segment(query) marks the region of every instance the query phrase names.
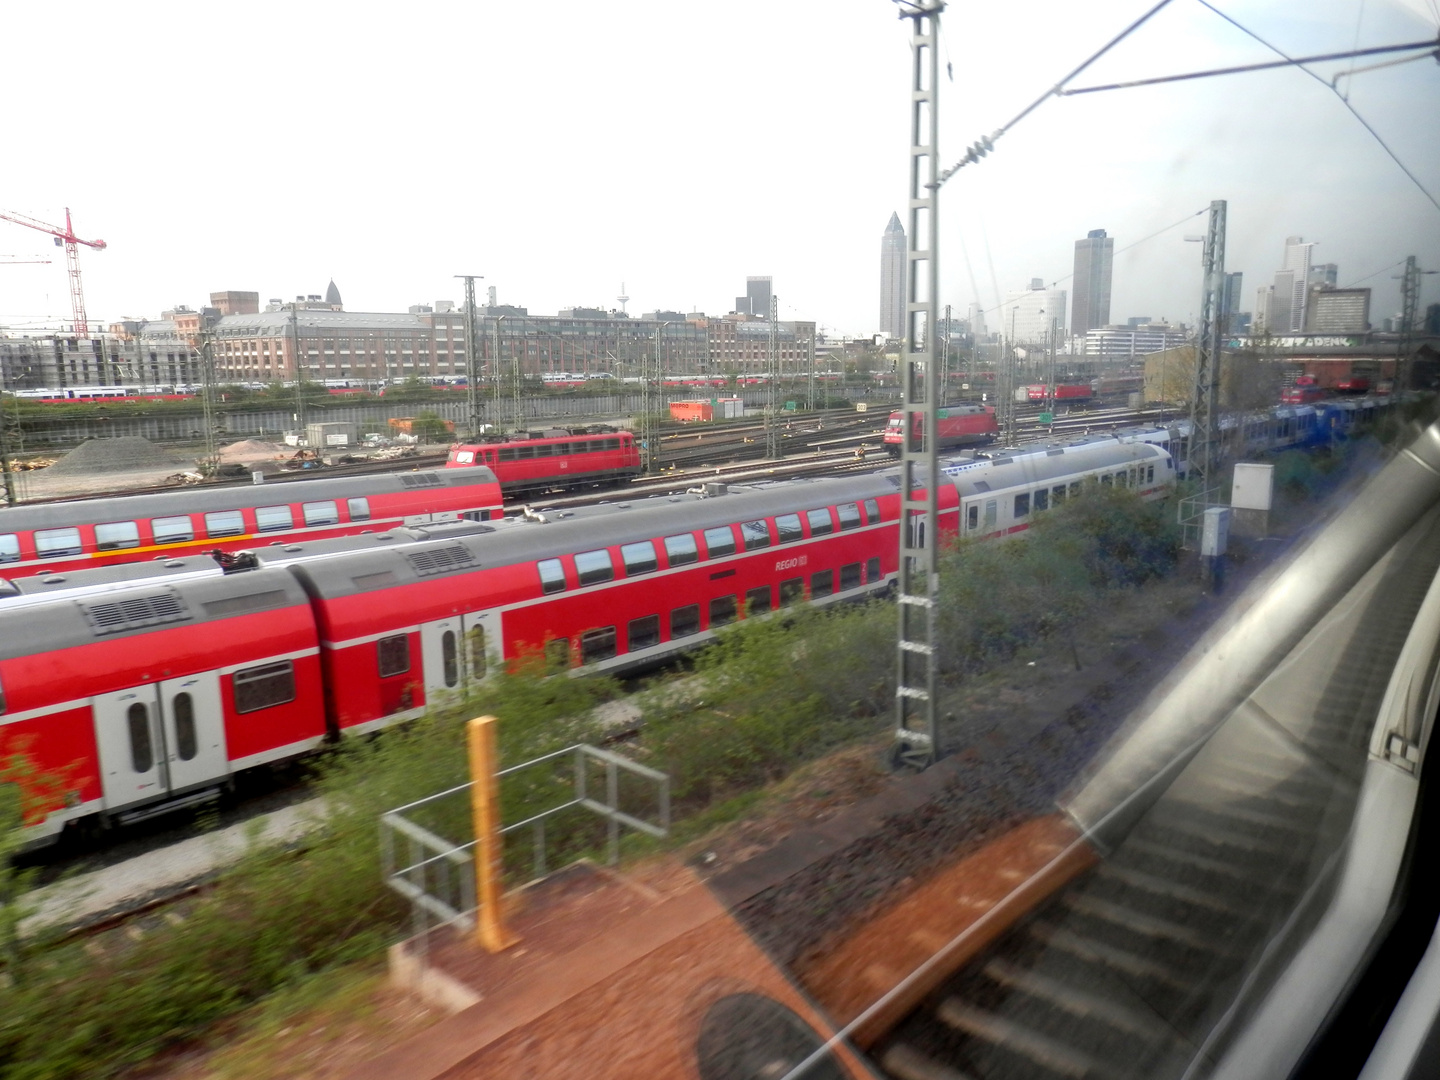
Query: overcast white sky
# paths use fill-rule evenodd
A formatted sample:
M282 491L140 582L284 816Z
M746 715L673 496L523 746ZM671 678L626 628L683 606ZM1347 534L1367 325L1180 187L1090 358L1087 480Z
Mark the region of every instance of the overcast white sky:
M623 280L632 314L658 307L724 313L751 274L773 274L783 318L809 318L848 334L877 327L880 233L906 197L908 29L888 0L555 0L543 5L476 3L12 4L5 14L7 92L0 101L0 207L60 223L68 204L80 234L110 245L81 255L91 323L203 303L215 289L257 290L263 299L322 292L333 275L349 310L389 310L462 295L454 273L483 273L502 301L548 315L565 305L613 306ZM942 299L958 306L1071 272L1074 239L1105 227L1120 248L1220 198L1229 200L1228 270L1244 270L1247 303L1278 266L1287 234L1318 241L1317 261L1339 263L1342 286L1412 255L1440 270L1440 215L1327 88L1294 69L1050 101L946 187L942 199ZM1005 3L952 2L943 19L945 53L955 74L940 90L943 158L997 127L1150 5L1153 0L1009 0ZM1217 6L1293 55L1433 38L1440 0L1215 0ZM1177 0L1077 81L1077 85L1271 59L1272 55L1193 0ZM1350 79L1351 101L1433 194L1440 196L1440 65L1427 59ZM1200 294L1198 219L1115 257L1113 317L1193 318ZM18 326L70 321L63 254L43 235L0 221L0 259L45 254L50 266L0 265L0 322ZM1398 267L1373 276L1375 323L1398 308ZM1440 276L1429 276L1421 303L1440 300Z

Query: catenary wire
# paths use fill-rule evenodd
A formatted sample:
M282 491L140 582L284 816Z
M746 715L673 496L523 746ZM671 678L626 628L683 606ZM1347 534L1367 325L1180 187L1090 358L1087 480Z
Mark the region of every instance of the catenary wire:
M1335 87L1301 64L1300 69L1330 90L1366 129L1397 165L1439 212L1440 201L1431 193L1399 158L1378 133ZM1287 60L1291 59L1286 53L1206 0L1197 0L1200 4L1264 46Z

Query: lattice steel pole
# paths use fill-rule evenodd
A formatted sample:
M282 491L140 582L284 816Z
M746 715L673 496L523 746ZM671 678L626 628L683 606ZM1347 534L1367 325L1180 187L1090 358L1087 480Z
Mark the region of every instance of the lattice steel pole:
M1218 482L1220 453L1218 427L1220 418L1217 401L1221 370L1222 324L1227 201L1215 200L1211 202L1204 248L1204 291L1197 337L1195 379L1191 405L1191 434L1187 459L1187 476L1200 482L1199 492L1203 494Z
M894 761L921 769L938 759L936 606L938 598L937 523L939 377L937 360L938 226L938 44L940 0L920 0L905 5L900 17L912 20L912 59L909 221L907 240L905 330L902 345L902 388L901 519L898 531L899 556L896 711Z
M481 427L481 398L478 355L478 333L475 290L475 279L484 275L455 275L464 281L465 301L467 396L469 427L471 439L478 438Z
M1416 256L1412 255L1407 257L1402 278L1401 296L1402 300L1399 350L1392 393L1397 397L1407 391L1410 378L1411 355L1414 345L1419 310L1420 274Z
M782 457L779 418L779 392L780 370L778 334L778 297L772 294L769 313L769 326L767 360L767 382L768 398L766 428L767 443L766 455L770 460Z

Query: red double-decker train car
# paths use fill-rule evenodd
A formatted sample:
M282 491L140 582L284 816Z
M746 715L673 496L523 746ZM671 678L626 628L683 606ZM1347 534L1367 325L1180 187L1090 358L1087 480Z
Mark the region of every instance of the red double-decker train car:
M483 466L494 472L506 497L517 497L558 489L613 486L638 476L643 471L639 447L632 432L614 429L600 431L564 431L539 437L510 437L472 444L460 444L452 447L446 465L447 470Z
M209 488L187 488L169 492L0 508L0 572L9 575L70 571L110 563L169 558L212 549L231 551L272 543L392 529L401 525L466 518L481 520L503 516L502 490L492 471L484 468L462 474L428 471Z
M28 752L59 789L59 798L32 827L38 841L83 818L124 819L202 797L245 769L306 752L321 742L413 717L518 658L534 653L555 667L612 672L648 665L707 640L727 624L802 601L825 605L884 592L896 575L899 493L890 474L863 474L727 489L723 484L676 495L493 521L424 527L429 539L379 534L282 545L223 567L193 559L155 566L158 577L136 578L134 565L19 579L0 590L0 744ZM1022 532L1043 511L1082 492L1086 482L1123 486L1155 498L1174 484L1172 459L1156 445L1107 443L948 464L938 491L940 542L958 534L979 539Z
M979 405L954 405L940 408L937 422L940 450L988 443L998 436L999 430L993 408ZM885 448L893 457L901 453L903 418L901 411L891 412L884 435ZM912 431L913 445L920 446L923 437L918 417Z

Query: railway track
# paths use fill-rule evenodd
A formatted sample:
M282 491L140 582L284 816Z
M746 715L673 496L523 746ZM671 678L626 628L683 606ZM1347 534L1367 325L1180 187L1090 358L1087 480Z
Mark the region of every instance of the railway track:
M1351 646L1326 674L1308 729L1238 711L1099 865L1052 896L950 979L871 1050L892 1080L1104 1080L1137 1077L1163 1079L1206 1074L1244 1022L1244 993L1284 937L1305 892L1322 884L1352 822L1375 717L1422 597L1409 575L1390 575L1355 628ZM1433 574L1440 552L1431 552L1419 572Z

